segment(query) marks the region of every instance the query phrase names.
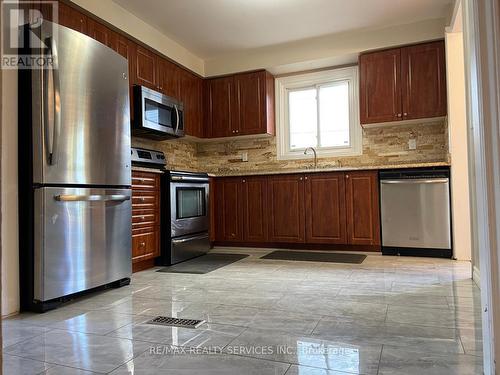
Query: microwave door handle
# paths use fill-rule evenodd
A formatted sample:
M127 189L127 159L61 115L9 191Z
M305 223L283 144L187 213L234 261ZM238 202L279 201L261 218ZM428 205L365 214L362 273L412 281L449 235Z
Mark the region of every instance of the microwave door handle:
M180 123L180 118L178 109L176 105L174 105L174 107L176 114L176 123L175 134L177 134Z
M44 69L42 76L44 92L42 96L43 104L42 103L43 109L42 119L45 129L45 135L47 144L48 158L49 165L55 164L58 139L61 125L61 111L60 88L59 70L58 61L58 55L57 48L54 37L46 38L45 43L50 46L50 51L52 58L52 67L50 70L52 74L52 88L53 92L52 101L52 118L48 120L48 106L49 104L47 99L49 86L48 73L49 69Z

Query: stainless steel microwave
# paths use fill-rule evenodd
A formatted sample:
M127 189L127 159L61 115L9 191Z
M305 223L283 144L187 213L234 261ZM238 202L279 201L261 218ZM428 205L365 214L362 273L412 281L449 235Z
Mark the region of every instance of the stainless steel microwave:
M133 87L134 103L134 108L133 135L145 137L160 140L180 137L184 136L184 110L182 102L145 87L137 85Z

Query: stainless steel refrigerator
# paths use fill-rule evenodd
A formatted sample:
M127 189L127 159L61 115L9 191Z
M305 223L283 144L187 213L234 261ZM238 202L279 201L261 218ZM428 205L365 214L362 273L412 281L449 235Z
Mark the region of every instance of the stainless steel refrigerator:
M45 56L50 57L53 63L47 67L19 71L19 146L21 302L23 310L45 311L56 306L70 295L112 283L119 286L128 283L131 272L131 183L129 93L127 60L106 46L78 32L45 21L37 33Z

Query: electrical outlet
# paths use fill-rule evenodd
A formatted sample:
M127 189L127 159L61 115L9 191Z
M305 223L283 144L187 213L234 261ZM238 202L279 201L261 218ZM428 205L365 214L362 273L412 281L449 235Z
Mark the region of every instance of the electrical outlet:
M413 139L409 139L408 144L409 150L415 150L417 147L417 142L415 138L411 138Z
M241 155L241 160L244 162L248 162L248 154L247 152L243 152Z

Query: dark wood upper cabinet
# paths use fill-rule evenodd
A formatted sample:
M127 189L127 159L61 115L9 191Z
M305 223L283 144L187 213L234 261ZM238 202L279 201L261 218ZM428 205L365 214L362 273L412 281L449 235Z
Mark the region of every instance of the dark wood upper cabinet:
M347 218L347 243L353 245L380 245L380 225L379 204L378 175L378 171L354 171L345 173L346 202Z
M304 191L304 179L302 175L275 175L268 178L268 199L269 231L269 240L272 242L304 242L305 238L305 232Z
M183 103L184 107L184 122L186 135L189 135L200 138L204 136L202 107L202 101L203 79L184 69L180 69L180 99Z
M118 50L118 34L113 31L104 25L97 22L89 18L87 21L87 35L94 39L111 48L116 51Z
M180 98L180 73L181 69L176 65L164 58L159 57L157 58L158 72L158 90L165 95L178 99Z
M236 128L237 135L244 135L264 133L274 133L274 119L270 119L268 115L270 110L269 105L269 97L274 97L274 85L273 78L267 71L258 71L260 72L238 74L234 76L235 93L237 106L236 110L238 122Z
M242 220L240 212L241 199L240 178L225 178L217 180L215 190L215 201L219 208L216 215L216 237L222 241L237 241L242 239Z
M208 136L212 138L256 134L274 134L274 77L266 71L259 71L250 73L242 73L231 76L211 79L207 80L204 92L205 97L204 101L205 105L204 113L209 117L209 129Z
M267 232L267 178L263 177L245 177L241 179L242 199L241 214L243 222L243 240L251 242L266 242L268 233Z
M235 131L233 127L234 121L234 81L233 77L224 77L222 78L212 79L208 80L205 86L205 93L206 97L205 102L205 115L209 123L209 137L217 138L218 137L224 137L232 135Z
M401 53L400 49L394 49L392 50L370 53L360 55L359 61L360 77L360 119L362 124L385 122L394 121L401 117L401 91L400 87Z
M77 10L59 1L58 6L58 20L59 24L85 34L87 33L87 22L88 18L83 14Z
M402 70L403 119L414 119L430 117L446 116L447 110L446 75L445 46L443 40L438 42L422 44L401 48Z
M150 88L156 91L158 84L158 59L156 55L151 51L139 45L136 45L134 58L135 73L134 77L137 84L145 86Z
M445 116L447 113L445 51L444 41L437 41L380 51L361 54L359 59L360 79L360 116L361 124L365 124Z
M328 243L343 244L347 243L346 226L345 192L344 173L343 172L311 174L305 176L305 196L306 242L311 243Z

